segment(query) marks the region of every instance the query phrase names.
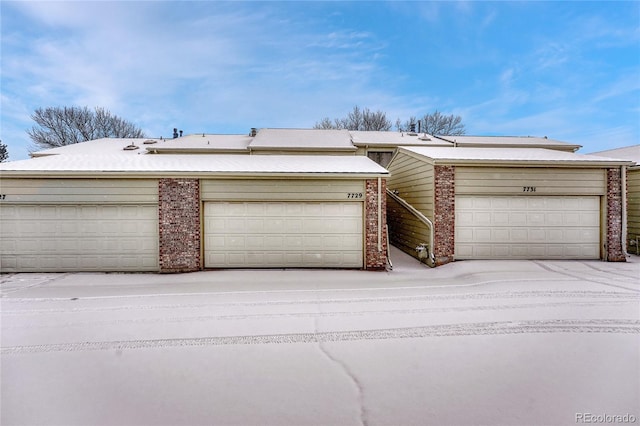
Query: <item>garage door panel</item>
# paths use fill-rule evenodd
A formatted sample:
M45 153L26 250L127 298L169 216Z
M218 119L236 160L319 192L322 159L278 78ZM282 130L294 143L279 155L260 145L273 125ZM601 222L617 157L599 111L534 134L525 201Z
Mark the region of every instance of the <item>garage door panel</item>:
M502 242L507 242L511 241L512 236L510 230L506 229L496 229L492 231L491 241Z
M284 250L287 246L284 236L278 235L268 235L263 238L264 243L262 247L250 245L247 246L247 250L254 250L259 248L263 248L266 250Z
M522 212L517 212L515 213L509 213L509 225L512 226L519 226L526 225L527 223L527 214Z
M473 223L478 224L491 225L492 223L492 218L490 213L488 212L475 212L472 217Z
M523 229L513 228L511 229L510 230L510 237L511 237L510 241L514 241L525 242L529 241L529 230L527 229Z
M472 229L471 232L473 236L474 241L481 243L484 242L491 242L492 240L492 230L488 228L486 229Z
M287 234L294 233L299 233L303 231L304 227L304 223L303 219L291 219L283 221L282 222L284 226L283 232Z
M473 206L474 199L469 197L465 197L467 198L461 198L458 200L456 200L457 206L461 209L465 209L472 208Z
M342 217L344 214L344 210L342 205L340 204L334 204L332 205L324 205L322 210L322 214L326 216L333 216Z
M347 216L353 217L359 219L362 217L362 205L359 203L344 203L346 204L341 204L341 209L342 215L346 217Z
M288 248L297 250L302 248L303 246L304 248L303 236L298 235L296 236L285 236L285 244Z
M363 260L362 247L362 203L316 202L206 202L204 210L205 222L205 267L362 267ZM232 245L229 241L231 237L244 239L245 244ZM234 219L234 226L228 226L232 212L236 213ZM264 215L255 218L254 214Z
M527 243L544 243L548 241L549 237L545 229L538 228L534 228L529 230L528 237L528 241L516 241L514 242Z
M510 223L510 217L509 213L503 212L496 212L496 213L493 217L493 224L499 226L509 225Z
M565 222L565 214L561 213L548 213L546 216L546 225L551 226L563 226ZM571 220L572 219L567 217L568 223L577 223L577 220L579 220L579 216Z
M565 241L569 241L572 239L568 238L571 234L568 230L560 229L547 229L544 233L545 237L545 241L549 243L562 243Z
M494 210L508 210L510 202L510 200L508 199L489 199L488 202L482 203L481 202L477 207L484 206L488 207Z
M580 196L562 197L528 196L518 197L461 195L456 198L456 243L455 254L457 259L508 258L522 259L527 258L599 258L600 226L599 197Z
M580 223L584 224L585 225L595 227L595 226L599 226L600 222L600 216L599 212L594 212L590 213L584 213L580 215Z

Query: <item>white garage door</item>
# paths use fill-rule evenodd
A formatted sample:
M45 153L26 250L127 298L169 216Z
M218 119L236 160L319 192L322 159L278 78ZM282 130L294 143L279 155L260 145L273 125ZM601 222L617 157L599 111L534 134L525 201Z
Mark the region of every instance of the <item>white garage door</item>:
M519 196L515 197L497 196L456 196L455 215L455 259L598 259L600 255L600 201L598 196L539 196L533 197Z
M0 252L1 268L3 272L17 271L22 272L87 271L158 271L158 236L157 227L158 219L157 206L153 205L1 205L0 210Z
M339 202L207 202L204 209L205 223L205 267L212 268L245 267L336 267L361 268L363 264L363 242L362 203L356 202L343 203Z

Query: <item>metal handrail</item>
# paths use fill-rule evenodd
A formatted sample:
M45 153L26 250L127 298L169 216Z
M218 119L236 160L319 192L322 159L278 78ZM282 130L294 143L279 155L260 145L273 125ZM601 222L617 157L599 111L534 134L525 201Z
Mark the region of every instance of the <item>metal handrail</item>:
M429 266L434 267L435 265L435 257L433 252L434 242L434 229L432 221L419 211L412 206L406 201L400 197L393 191L387 188L386 190L387 194L405 208L412 214L422 222L427 225L430 231L429 236L429 259L431 260L431 264L427 263Z

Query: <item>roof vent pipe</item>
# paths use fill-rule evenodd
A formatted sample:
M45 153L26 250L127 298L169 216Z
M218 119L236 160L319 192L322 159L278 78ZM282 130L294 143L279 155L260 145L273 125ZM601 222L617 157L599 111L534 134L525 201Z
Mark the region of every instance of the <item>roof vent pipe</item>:
M183 135L183 130L180 130L179 132L179 136L182 137Z
M173 130L173 137L174 139L178 137L178 130L179 129L175 128Z
M257 134L257 129L255 128L251 128L250 135L251 137L255 137Z

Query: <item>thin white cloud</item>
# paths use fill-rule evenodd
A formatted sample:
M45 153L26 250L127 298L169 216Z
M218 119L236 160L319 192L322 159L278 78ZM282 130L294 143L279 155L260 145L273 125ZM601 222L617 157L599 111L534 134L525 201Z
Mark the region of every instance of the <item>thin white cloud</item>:
M626 96L636 94L637 98L640 99L640 93L640 70L630 70L628 74L621 76L621 78L611 81L605 86L600 89L591 100L592 102L596 103L622 96Z

